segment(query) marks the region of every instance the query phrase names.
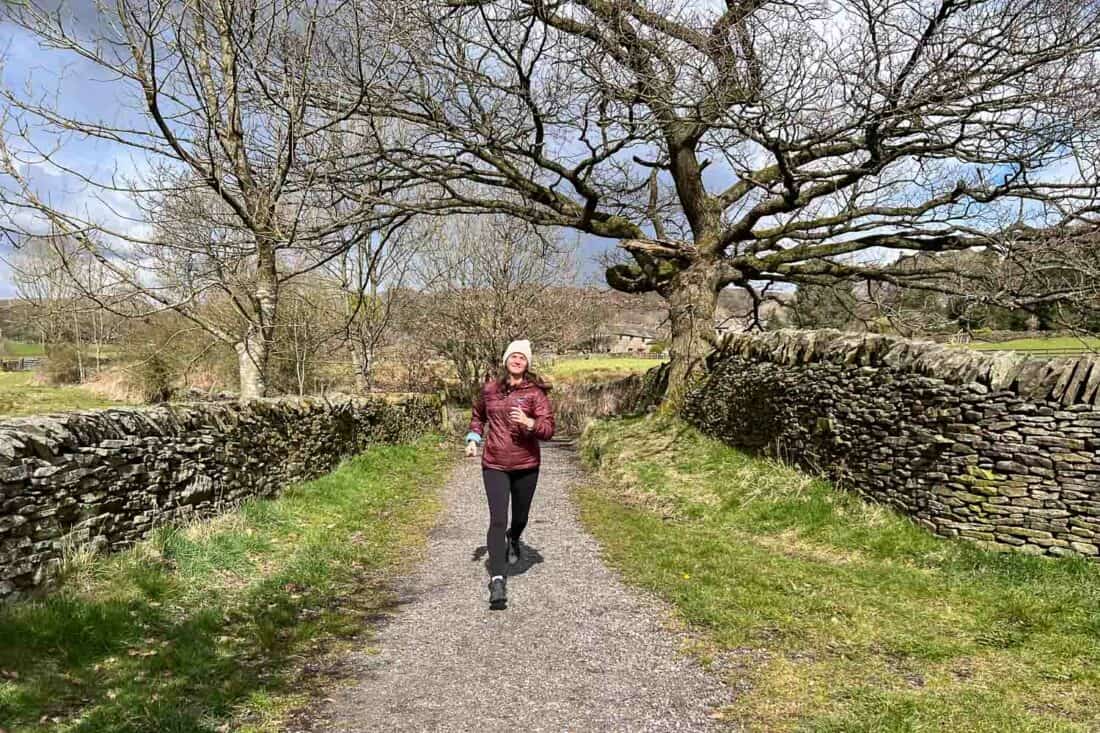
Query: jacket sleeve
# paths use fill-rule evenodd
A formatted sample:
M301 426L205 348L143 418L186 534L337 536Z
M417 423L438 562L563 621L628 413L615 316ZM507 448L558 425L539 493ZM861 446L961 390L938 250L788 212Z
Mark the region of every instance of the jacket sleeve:
M553 437L555 430L555 422L551 404L546 393L541 390L537 390L535 400L533 417L535 421L532 431L536 438L543 441L548 441Z
M479 444L482 442L482 437L486 420L485 404L486 405L484 388L475 400L473 404L472 413L469 427L469 431L465 437L464 442L473 441Z

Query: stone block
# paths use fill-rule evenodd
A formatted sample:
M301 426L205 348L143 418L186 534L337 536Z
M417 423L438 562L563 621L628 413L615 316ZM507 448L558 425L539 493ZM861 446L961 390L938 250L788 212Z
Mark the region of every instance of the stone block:
M998 528L998 532L1004 534L1028 539L1045 538L1049 539L1053 537L1049 531L1031 529L1023 527L1014 527L1006 526Z
M1070 543L1070 547L1075 551L1080 554L1088 556L1097 556L1100 552L1096 544L1092 543L1075 541Z

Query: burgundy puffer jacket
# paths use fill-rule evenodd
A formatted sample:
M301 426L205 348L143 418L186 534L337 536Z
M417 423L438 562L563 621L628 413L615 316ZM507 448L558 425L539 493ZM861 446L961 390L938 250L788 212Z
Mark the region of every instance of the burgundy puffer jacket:
M550 440L554 434L555 424L550 403L544 388L525 380L515 387L507 386L502 388L498 381L492 379L483 386L481 394L474 404L469 429L471 433L484 438L482 465L487 468L510 471L532 468L540 465L540 440ZM532 430L512 422L508 414L516 406L520 406L527 416L535 419Z

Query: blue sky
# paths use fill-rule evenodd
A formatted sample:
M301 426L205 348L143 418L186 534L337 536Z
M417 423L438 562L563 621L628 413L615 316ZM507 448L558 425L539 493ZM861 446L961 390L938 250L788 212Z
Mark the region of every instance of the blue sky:
M133 115L120 89L107 81L102 71L72 54L44 48L28 33L6 21L0 19L0 82L6 90L25 99L58 99L63 111L116 123ZM131 170L144 162L123 151L111 150L103 143L93 140L70 138L62 143L60 158L64 163L92 175L101 175L117 168ZM41 193L66 206L84 210L101 205L91 198L80 180L48 170L43 166L24 171ZM89 0L65 2L65 12L75 29L84 29L95 23L97 16L94 3ZM10 297L15 294L7 265L0 260L0 297ZM10 245L0 243L0 257L11 255ZM49 146L52 139L35 134L37 144ZM9 184L0 178L0 186Z

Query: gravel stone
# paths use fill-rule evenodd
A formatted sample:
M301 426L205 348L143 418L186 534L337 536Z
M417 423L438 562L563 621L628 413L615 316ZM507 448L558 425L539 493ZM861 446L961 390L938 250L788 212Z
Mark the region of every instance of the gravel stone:
M598 543L582 529L568 489L583 476L571 445L555 442L544 444L542 472L524 539L524 555L508 582L509 605L506 611L489 611L484 547L488 516L478 461L468 460L457 469L443 491L445 508L429 540L426 559L408 581L407 600L373 641L381 650L352 653L355 682L335 692L309 717L328 731L704 731L719 729L711 711L732 701L733 692L681 650L683 638L671 628L669 607L655 598L628 587L600 560Z

